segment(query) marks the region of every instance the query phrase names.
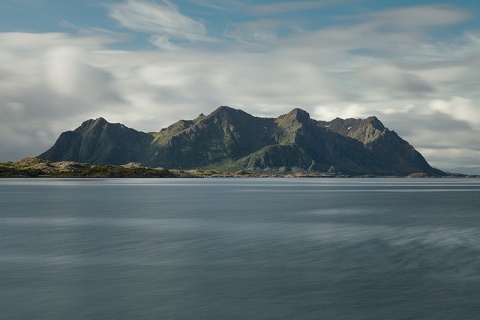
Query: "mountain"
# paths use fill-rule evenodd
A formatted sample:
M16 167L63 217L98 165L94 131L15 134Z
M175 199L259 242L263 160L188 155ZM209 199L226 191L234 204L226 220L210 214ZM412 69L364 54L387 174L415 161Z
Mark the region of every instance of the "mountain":
M121 124L116 124L108 123L103 117L98 119L85 121L82 125L73 131L68 131L61 134L52 148L39 156L39 158L52 161L62 159L57 161L72 161L93 164L106 164L119 165L131 162L139 162L143 160L153 138L151 135L128 128Z
M257 172L280 172L325 173L336 175L362 175L403 176L413 174L437 176L444 175L442 171L432 168L414 147L384 126L375 116L364 119L342 119L338 118L328 122L311 119L307 112L298 108L276 118L262 118L253 116L243 111L223 106L206 116L202 114L194 120L181 120L156 133L145 133L128 128L121 124L111 124L102 118L86 121L78 129L62 133L53 147L37 157L51 161L73 161L94 164L108 164L119 165L131 162L139 162L150 167L162 167L173 169L213 168L218 170L231 171L243 170Z

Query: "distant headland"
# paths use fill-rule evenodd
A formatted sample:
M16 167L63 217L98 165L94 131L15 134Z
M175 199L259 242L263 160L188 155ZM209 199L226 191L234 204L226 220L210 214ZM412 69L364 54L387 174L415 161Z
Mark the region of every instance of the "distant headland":
M298 108L276 118L262 118L253 116L241 110L223 106L208 115L201 115L193 120L181 120L158 132L144 133L117 123L110 123L102 118L87 120L75 130L62 133L53 146L36 158L27 158L19 161L0 164L0 176L9 177L22 176L87 177L209 177L235 176L342 177L426 177L465 176L460 174L450 174L431 167L424 158L413 146L383 125L379 119L373 116L365 119L335 119L328 122L311 119L307 112Z

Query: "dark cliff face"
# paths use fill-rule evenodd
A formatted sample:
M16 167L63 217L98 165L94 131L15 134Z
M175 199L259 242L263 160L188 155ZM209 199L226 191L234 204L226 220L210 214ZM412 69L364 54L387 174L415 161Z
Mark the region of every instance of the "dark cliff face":
M355 139L363 144L370 154L370 159L376 163L376 174L383 175L389 175L397 172L403 175L418 172L424 173L430 175L443 175L443 172L430 166L421 154L411 145L406 141L399 137L397 133L391 131L382 124L378 118L373 116L365 119L343 119L337 118L329 122L320 121L316 122L318 126L326 128L343 136Z
M98 119L85 121L80 127L72 131L62 133L54 146L38 157L40 158L52 161L71 161L82 162L92 164L108 164L119 165L143 160L145 153L153 139L153 136L128 128L121 124L116 124L108 123L103 117Z
M441 171L431 168L422 156L407 142L402 139L394 132L389 130L375 117L364 119L335 119L329 122L313 120L308 113L300 109L295 109L288 113L277 118L259 118L237 109L226 107L220 107L209 115L201 115L193 120L181 120L158 133L148 134L131 129L119 124L111 124L101 118L87 121L74 131L63 132L53 147L38 157L53 161L67 160L95 164L122 164L130 162L140 162L148 166L182 169L209 167L227 170L239 170L295 172L326 172L340 174L407 175L413 173L422 173L430 175L443 175Z
M273 120L258 118L239 110L226 107L221 107L207 116L201 116L192 121L180 121L157 133L149 151L148 156L145 160L146 164L152 166L161 166L169 168L180 168L185 169L219 164L241 158L265 146L275 142L271 136Z

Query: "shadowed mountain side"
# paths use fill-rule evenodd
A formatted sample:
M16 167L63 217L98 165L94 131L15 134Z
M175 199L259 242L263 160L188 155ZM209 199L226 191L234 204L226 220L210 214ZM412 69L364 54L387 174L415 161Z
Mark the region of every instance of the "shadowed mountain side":
M327 172L333 174L366 175L408 175L414 173L429 175L444 175L441 171L430 167L421 154L394 132L389 130L375 117L364 119L336 119L329 122L313 120L308 113L300 109L294 109L290 112L277 118L263 118L255 117L243 111L227 107L221 107L208 115L201 115L193 120L181 120L156 133L148 134L127 128L120 124L110 124L101 118L87 121L74 131L64 132L52 148L38 157L52 161L74 161L95 164L122 164L130 162L140 162L150 167L161 167L177 169L214 168L227 171L246 170L257 172Z
M382 165L383 170L377 170L377 174L383 175L387 175L394 171L403 173L415 171L425 173L431 175L444 175L445 173L440 170L431 167L420 153L411 145L400 137L395 131L391 131L383 125L377 117L372 116L365 119L343 119L337 118L329 122L317 121L318 126L327 128L346 137L352 138L364 144L365 148L369 150L373 157L372 161Z
M103 117L98 119L85 121L82 125L73 131L69 131L62 133L52 148L39 156L39 158L52 161L70 161L81 162L92 164L104 164L119 165L131 162L142 162L153 138L152 135L141 132L128 128L121 124L116 124L108 123Z
M220 107L208 116L200 116L192 121L180 121L157 133L144 163L153 166L161 166L169 168L180 168L185 169L213 165L219 165L223 163L238 159L258 150L269 144L274 144L273 132L275 128L273 119L258 118L242 111L226 107Z

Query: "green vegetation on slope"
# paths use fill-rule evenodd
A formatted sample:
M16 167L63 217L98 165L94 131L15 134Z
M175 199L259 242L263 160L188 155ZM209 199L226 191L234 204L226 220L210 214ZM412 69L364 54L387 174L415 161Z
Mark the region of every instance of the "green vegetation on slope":
M84 163L79 163L67 161L57 162L52 162L36 158L26 158L15 162L0 163L0 177L91 177L120 178L133 178L150 177L154 178L173 177L177 177L178 175L168 170L161 168L150 168L142 166L139 164L118 166L108 165L88 165Z

